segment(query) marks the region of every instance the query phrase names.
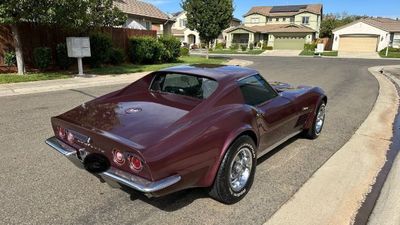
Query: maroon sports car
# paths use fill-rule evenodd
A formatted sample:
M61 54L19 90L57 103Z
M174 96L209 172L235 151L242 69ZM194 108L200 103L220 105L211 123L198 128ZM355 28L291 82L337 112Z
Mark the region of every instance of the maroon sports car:
M295 88L282 83L268 83L256 70L234 66L206 65L193 65L169 68L152 73L124 88L93 100L51 119L55 137L49 138L46 143L65 156L79 167L85 169L115 187L127 186L143 193L148 196L161 196L184 189L195 187L209 187L209 192L212 197L224 203L231 204L243 198L251 187L256 169L257 159L289 139L301 133L312 140L320 135L324 123L327 98L321 88L302 86Z

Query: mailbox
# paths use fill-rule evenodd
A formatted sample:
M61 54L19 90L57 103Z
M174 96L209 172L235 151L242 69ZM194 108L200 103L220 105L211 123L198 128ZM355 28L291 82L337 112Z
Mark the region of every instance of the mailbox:
M90 45L90 41L88 37L69 37L65 40L67 41L67 45L68 57L76 58L91 57Z
M83 67L82 58L87 57L91 57L90 42L90 41L89 37L67 37L66 39L67 45L67 49L68 57L75 58L77 58L78 64L78 75L82 76L84 75L83 71Z

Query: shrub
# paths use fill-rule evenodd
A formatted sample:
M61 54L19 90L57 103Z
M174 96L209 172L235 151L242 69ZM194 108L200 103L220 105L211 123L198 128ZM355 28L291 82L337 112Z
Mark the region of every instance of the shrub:
M52 58L51 53L51 49L46 47L37 47L39 48L35 48L33 52L34 63L35 67L41 70L47 69L49 66L51 62Z
M230 47L231 50L238 50L240 46L236 43L232 43Z
M262 49L265 50L273 50L273 47L271 47L273 46L263 45Z
M313 44L304 44L304 50L311 51L315 51L316 47L317 49L317 44L315 43L311 43Z
M224 43L217 43L215 48L221 50L225 48L226 46L226 44Z
M180 56L189 56L189 48L185 47L181 47L183 48L180 48Z
M241 45L241 49L243 52L247 50L247 45Z
M254 44L252 43L250 43L249 49L252 50L254 49Z
M109 58L109 63L113 64L114 65L119 65L125 62L125 54L123 50L124 49L116 48L112 48Z
M151 64L153 63L157 63L161 62L163 54L166 54L162 52L166 50L162 43L158 42L157 39L150 37L134 37L129 39L129 54L131 62L134 63L140 64L145 63Z
M9 67L14 66L16 63L16 57L15 52L11 51L9 52L5 52L4 58L5 64Z
M91 56L88 60L92 68L93 67L98 67L105 63L107 63L109 60L110 55L112 51L113 45L111 37L107 35L100 33L97 33L90 35Z
M56 46L56 63L59 68L65 70L69 68L72 63L72 59L68 57L67 48L66 44L62 43L61 43Z
M180 54L180 50L181 42L176 38L172 36L163 36L158 39L158 40L161 44L162 43L166 50L166 51L163 52L162 59L163 62L171 62L175 61L179 58Z

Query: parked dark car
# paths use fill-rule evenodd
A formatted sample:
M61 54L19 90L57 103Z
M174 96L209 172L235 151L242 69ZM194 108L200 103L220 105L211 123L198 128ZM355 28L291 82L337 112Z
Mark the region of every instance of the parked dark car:
M295 88L283 83L268 83L256 70L234 66L207 65L194 65L169 68L152 73L124 88L93 100L51 119L55 136L45 142L69 159L79 167L87 170L114 187L127 186L143 193L148 196L161 196L184 189L195 187L210 187L210 196L224 203L229 204L237 202L247 194L253 183L257 159L289 139L301 133L311 139L318 138L324 125L327 97L320 88L303 86Z

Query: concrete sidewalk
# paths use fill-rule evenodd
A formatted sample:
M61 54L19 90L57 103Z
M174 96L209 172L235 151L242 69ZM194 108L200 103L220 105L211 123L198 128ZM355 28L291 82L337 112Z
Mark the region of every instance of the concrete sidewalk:
M63 90L84 88L91 87L111 85L126 84L132 83L153 71L146 71L148 72L143 72L128 74L115 75L111 75L88 77L79 77L64 79L42 81L24 82L20 83L0 84L0 97L27 94L46 92ZM234 65L246 67L254 63L247 60L232 59L225 63L225 65Z
M46 92L82 88L100 86L110 85L125 84L131 83L139 79L144 76L151 72L143 72L139 73L118 75L111 75L92 77L80 77L65 79L54 80L40 81L26 82L20 83L0 84L0 97L27 94Z
M268 225L283 224L281 225L318 224L353 224L356 215L367 195L371 190L372 185L376 182L376 178L386 161L386 154L390 146L393 133L393 122L397 113L399 98L397 91L393 83L383 75L379 73L382 67L370 68L370 72L375 76L379 83L380 87L378 98L370 114L364 122L348 142L339 150L299 189L297 193L276 212L266 223Z
M398 154L392 165L393 165L382 189L377 202L371 215L369 219L368 225L400 225L400 193L399 195L400 187L400 154ZM384 67L384 73L389 76L400 86L400 66L394 66L390 67Z

